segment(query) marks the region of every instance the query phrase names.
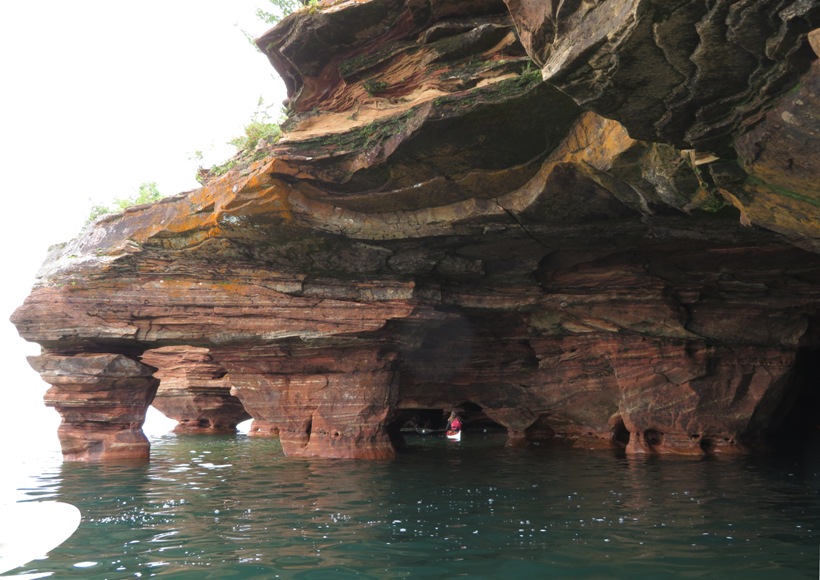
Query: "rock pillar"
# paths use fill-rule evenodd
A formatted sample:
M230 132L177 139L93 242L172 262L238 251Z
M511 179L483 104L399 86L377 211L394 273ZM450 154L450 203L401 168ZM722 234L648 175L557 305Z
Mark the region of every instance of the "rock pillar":
M295 349L286 354L278 349L272 349L264 353L240 353L245 360L225 362L232 378L233 393L255 419L251 434L279 434L285 455L336 458L381 459L394 457L395 451L387 433L388 416L392 408L393 378L392 357L380 355L375 348L337 348L332 349L316 348Z
M524 406L518 408L485 408L484 412L490 419L503 426L507 429L508 439L507 446L523 446L528 444L528 439L527 430L538 420L538 416Z
M84 353L73 355L45 354L28 358L30 364L51 387L44 397L46 405L55 408L62 418L58 433L64 459L71 461L131 460L140 462L148 460L150 445L142 430L146 412L157 390L160 381L152 376L155 369L125 355L106 353Z

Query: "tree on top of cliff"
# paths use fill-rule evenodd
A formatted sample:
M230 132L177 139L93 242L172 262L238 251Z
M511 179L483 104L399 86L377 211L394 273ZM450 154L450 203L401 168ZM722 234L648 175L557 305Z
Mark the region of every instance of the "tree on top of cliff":
M318 0L268 0L274 10L272 13L257 7L256 15L262 22L269 24L277 24L282 18L306 5L314 5L318 4Z
M273 105L265 103L264 99L260 96L257 105L257 109L253 114L249 123L245 126L242 134L230 140L230 144L235 146L237 150L235 155L221 164L214 164L210 168L198 167L196 178L199 183L204 185L209 179L223 175L242 160L248 158L248 154L262 148L266 145L271 145L277 142L281 135L280 123L284 114L283 110L277 119L269 112Z
M288 15L306 6L317 7L320 0L268 0L273 11L268 11L258 7L255 12L255 16L263 23L269 26L275 25ZM246 30L242 30L242 32L250 44L258 51L260 51L255 42L256 35L252 34Z
M273 105L265 103L264 99L260 95L257 105L257 109L253 114L250 122L244 128L244 134L234 138L228 142L236 147L238 153L256 148L260 141L265 141L271 144L276 142L279 138L281 134L281 130L278 119L274 121L274 118L269 111Z
M302 6L302 2L299 0L268 0L274 9L273 13L259 8L256 9L256 15L259 20L268 24L276 24L285 16L293 12Z
M101 216L119 211L122 211L131 206L156 202L164 196L159 191L155 181L141 183L136 194L126 198L115 198L110 206L98 203L92 206L90 213L86 221L88 223Z

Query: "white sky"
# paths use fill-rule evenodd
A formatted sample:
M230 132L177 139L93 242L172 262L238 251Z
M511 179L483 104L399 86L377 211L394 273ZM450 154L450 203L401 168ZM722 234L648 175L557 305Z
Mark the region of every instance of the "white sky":
M0 452L4 454L45 443L56 446L57 413L42 406L42 396L47 387L25 362L25 355L38 353L40 349L21 340L7 319L28 293L49 245L69 240L80 231L93 202L109 203L114 197L130 197L142 182L156 181L162 194L171 194L199 187L194 178L198 162L191 157L197 149L205 152L205 165L226 160L234 151L226 142L240 133L256 109L259 96L276 105L270 111L276 114L285 95L284 87L265 57L249 44L241 30L260 36L268 27L254 18L255 7L264 7L267 0L141 0L135 3L106 0L28 0L0 2L0 185L4 224L0 229L3 281L0 297Z

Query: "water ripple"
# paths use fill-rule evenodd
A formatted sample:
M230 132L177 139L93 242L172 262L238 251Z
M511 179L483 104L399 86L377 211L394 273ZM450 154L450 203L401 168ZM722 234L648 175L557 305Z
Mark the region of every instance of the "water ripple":
M31 497L52 497L78 505L84 516L79 530L61 548L17 571L89 579L161 576L165 578L406 578L546 576L593 578L695 576L706 578L800 578L817 571L817 546L820 539L820 468L804 461L786 466L770 460L731 458L709 461L662 459L629 459L609 453L576 452L560 448L509 449L499 437L466 438L458 446L433 437L414 440L409 452L390 462L308 460L285 458L277 441L243 437L165 437L153 441L152 461L146 466L63 465L23 491Z

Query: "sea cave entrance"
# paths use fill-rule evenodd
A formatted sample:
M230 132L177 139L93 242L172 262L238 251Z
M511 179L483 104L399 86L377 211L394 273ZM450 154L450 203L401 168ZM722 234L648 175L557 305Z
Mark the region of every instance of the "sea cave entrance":
M797 354L794 369L781 404L772 417L771 427L765 435L767 442L777 447L800 447L820 444L820 347L800 349Z
M396 448L400 450L430 437L443 439L450 413L455 410L462 420L464 433L469 436L470 432L486 434L492 433L503 434L507 432L506 428L493 420L486 414L481 406L470 401L462 401L446 407L400 408L395 411L393 417L388 426L388 432Z

